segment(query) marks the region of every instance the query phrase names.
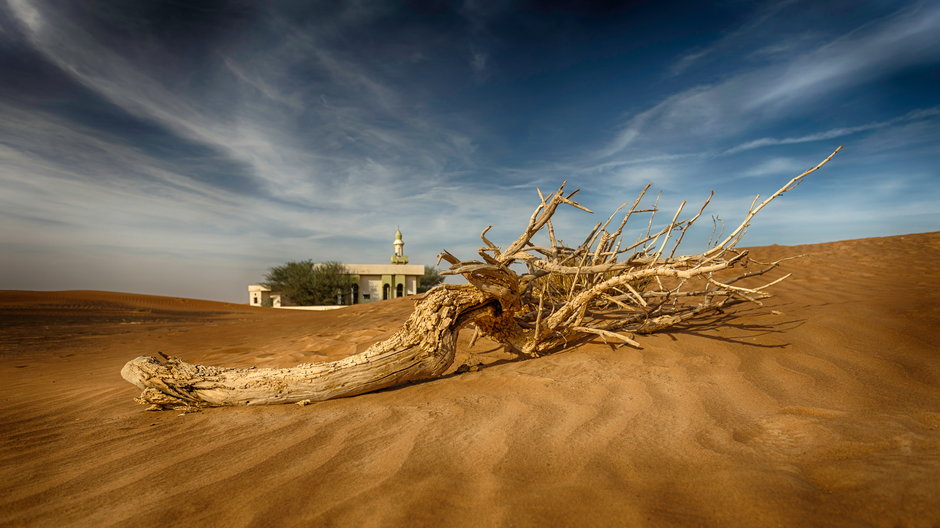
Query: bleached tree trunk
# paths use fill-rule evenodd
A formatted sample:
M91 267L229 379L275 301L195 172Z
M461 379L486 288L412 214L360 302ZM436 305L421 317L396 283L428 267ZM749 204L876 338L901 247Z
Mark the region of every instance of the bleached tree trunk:
M755 215L773 200L800 184L804 177L826 164L841 147L820 163L796 177L759 204L756 197L743 221L728 235L700 254L675 256L688 229L702 216L711 196L690 219L680 219L685 201L663 228L653 230L656 207L639 207L649 185L632 204L623 204L606 222L597 224L581 245L571 249L557 241L551 219L559 205L568 205L591 212L571 199L578 191L566 194L563 185L547 198L539 191L540 201L523 233L503 250L485 237L489 227L481 233L480 261L462 261L445 251L439 257L452 265L444 274L461 274L469 285L440 285L417 301L414 312L395 335L356 355L334 362L279 369L229 368L190 364L174 357L139 357L125 364L121 375L143 391L136 400L158 410L164 408L309 402L359 394L442 375L454 362L457 334L461 328L473 322L480 333L522 357L535 357L589 335L623 344L640 346L632 336L659 331L740 302L758 302L769 295L764 290L787 277L757 286L743 287L738 282L773 271L781 260L731 276L727 270L750 267L747 251L735 248ZM649 214L646 232L630 245L623 242L623 230L632 217ZM626 211L615 230L607 231L617 212ZM539 246L532 239L542 232L548 239ZM520 274L511 265L522 264L528 271Z
M303 364L290 368L227 368L191 364L174 357L165 357L162 361L152 357L141 356L127 363L121 373L123 378L143 390L137 401L159 408L192 407L310 402L360 394L419 380L440 376L452 365L455 356L457 335L460 329L471 322L492 319L493 302L473 287L449 285L430 291L396 334L361 353L335 362Z

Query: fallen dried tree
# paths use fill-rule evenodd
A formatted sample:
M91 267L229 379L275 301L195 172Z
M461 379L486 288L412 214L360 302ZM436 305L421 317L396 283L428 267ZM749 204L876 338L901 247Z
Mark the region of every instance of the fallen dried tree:
M454 363L458 330L472 324L478 333L497 342L521 357L536 357L588 336L639 347L635 335L652 333L741 302L757 302L769 295L764 291L787 276L749 288L739 285L745 279L761 276L774 269L781 261L767 263L754 270L747 251L736 247L755 215L773 200L801 183L805 177L827 163L842 147L838 148L823 161L791 180L761 203L756 197L740 225L700 254L676 256L686 232L700 219L712 196L689 218L680 219L686 205L684 201L667 224L654 230L655 207L641 206L649 186L592 229L580 245L570 248L556 239L552 218L558 207L565 205L591 212L573 200L578 191L566 193L564 183L551 196L539 193L540 201L522 234L503 249L486 238L489 227L481 233L480 260L463 261L445 251L438 257L451 265L445 274L460 274L470 283L465 285L439 285L417 301L413 313L393 337L375 344L362 353L337 361L279 369L227 368L191 364L174 357L139 357L125 364L121 376L144 391L136 400L152 409L307 402L354 395L441 375ZM632 244L624 241L624 229L634 217L643 221L646 230ZM547 242L539 246L532 240L542 232ZM741 269L740 274L729 274L730 269Z

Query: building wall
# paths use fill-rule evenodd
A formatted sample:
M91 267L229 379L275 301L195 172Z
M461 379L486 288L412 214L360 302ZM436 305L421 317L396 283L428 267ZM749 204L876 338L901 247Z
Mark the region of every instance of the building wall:
M423 265L386 264L346 264L344 265L351 274L369 275L399 274L421 276L424 272Z
M276 306L280 306L281 300L280 293L276 292L272 292L269 288L261 285L248 285L249 303L252 306L257 306L270 307L275 306L275 301L277 302Z
M360 297L359 302L372 302L377 300L381 300L382 286L381 276L373 275L360 275L360 279L359 283L360 287ZM366 293L369 297L368 298L364 297Z
M402 296L417 294L417 286L419 278L424 274L424 265L380 264L349 264L345 267L354 275L358 276L359 292L358 303L381 301L385 298L384 291L385 284L389 285L388 299L397 297L397 284L403 284Z

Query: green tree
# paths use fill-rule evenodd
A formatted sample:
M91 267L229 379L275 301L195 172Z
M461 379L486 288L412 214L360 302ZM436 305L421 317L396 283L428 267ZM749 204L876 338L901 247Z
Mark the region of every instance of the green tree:
M309 305L316 304L316 290L314 282L313 262L309 260L295 262L288 262L283 265L272 267L266 275L263 285L274 291L280 292L287 297L294 303L301 305Z
M313 266L314 283L319 305L350 304L351 290L353 280L346 267L338 261L329 261Z
M424 265L424 274L419 278L418 293L423 293L444 282L444 278L441 274L435 267Z
M298 305L336 305L340 299L345 304L349 299L349 291L352 284L352 280L343 264L335 261L331 261L319 264L315 264L310 260L295 262L289 262L283 265L272 267L266 275L264 285L272 290L281 292L294 303Z

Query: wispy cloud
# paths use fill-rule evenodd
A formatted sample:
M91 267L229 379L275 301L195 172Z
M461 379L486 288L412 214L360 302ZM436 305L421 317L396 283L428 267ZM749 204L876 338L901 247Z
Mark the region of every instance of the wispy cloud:
M940 23L940 7L933 4L918 4L898 11L891 17L869 24L788 60L740 72L718 83L701 85L670 95L657 104L633 115L605 146L595 153L600 158L613 155L626 149L695 142L700 147L718 144L783 117L794 118L808 115L828 97L877 76L886 76L905 67L940 60L940 40L935 38L935 29Z
M802 164L791 158L776 157L765 160L742 174L746 177L758 177L770 175L777 175L798 173L805 169L805 163Z
M189 140L217 148L231 158L246 164L273 196L300 203L322 204L325 195L331 195L333 200L349 196L347 182L371 173L373 185L396 197L405 180L389 181L382 176L397 172L395 168L376 170L387 164L404 168L396 159L404 152L412 153L406 170L397 173L409 179L435 174L440 158L458 156L468 143L453 131L441 130L407 105L403 96L361 67L358 63L316 42L311 34L292 27L280 28L287 37L276 48L245 52L239 48L239 59L229 56L222 61L226 69L205 76L215 81L207 90L172 90L165 79L141 69L141 61L132 61L96 41L93 36L55 12L45 13L25 3L15 2L13 11L28 25L33 43L51 60L82 83L131 113L157 122ZM321 92L314 98L310 90L294 89L296 81L286 84L287 71L306 62L312 56L330 84L312 83ZM290 117L299 110L319 117L313 129L300 129L301 124ZM252 96L259 91L271 104ZM331 178L316 177L317 173L335 176ZM275 17L270 24L283 23Z
M723 154L732 154L744 151L763 147L803 143L833 139L858 133L887 127L907 122L931 118L940 114L940 107L934 107L923 109L919 109L893 119L856 126L831 129L802 136L781 138L761 138L749 141L726 150Z
M694 50L682 56L669 66L669 72L673 75L679 75L710 56L718 54L737 43L744 38L758 30L766 23L781 11L794 3L793 0L771 2L757 8L741 26L726 34L706 47Z
M237 63L235 59L229 57L224 59L223 63L239 80L256 88L259 92L272 101L286 105L295 110L301 111L305 108L301 97L296 94L284 94L279 87L269 82L257 72L250 72Z
M674 63L670 67L670 73L673 75L679 75L701 59L710 55L719 47L716 45L710 46L712 47L694 51L682 56Z

